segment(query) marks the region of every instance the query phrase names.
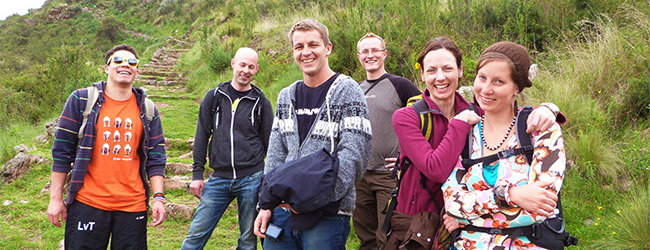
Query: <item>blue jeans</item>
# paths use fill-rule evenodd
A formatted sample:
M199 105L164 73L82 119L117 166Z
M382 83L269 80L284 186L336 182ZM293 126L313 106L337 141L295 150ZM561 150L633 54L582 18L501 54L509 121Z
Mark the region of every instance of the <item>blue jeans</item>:
M258 188L261 182L262 171L251 175L236 179L227 179L216 177L211 177L205 185L202 192L201 198L189 230L188 235L184 241L181 249L203 249L218 223L224 212L232 201L237 198L239 224L240 232L237 249L256 249L257 245L257 239L253 232L253 224L257 214L256 206L258 201Z
M288 250L292 249L301 250L323 249L324 250L342 250L346 249L346 243L350 230L350 216L342 215L335 215L323 216L314 227L308 230L296 231L292 231L288 228L288 224L290 213L281 208L276 208L273 213L271 223L283 228L283 231L277 241L273 241L268 239L263 240L263 250Z

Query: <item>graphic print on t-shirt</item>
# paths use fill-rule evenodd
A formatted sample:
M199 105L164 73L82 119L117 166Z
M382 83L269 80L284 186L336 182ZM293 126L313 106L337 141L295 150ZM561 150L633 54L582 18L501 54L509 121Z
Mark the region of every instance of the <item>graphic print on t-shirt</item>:
M117 106L115 106L112 100L110 105L104 105L109 108L100 113L101 126L97 126L98 132L98 145L101 145L101 156L106 157L101 160L119 161L133 161L132 154L135 147L139 140L135 140L134 136L137 132L133 129L142 129L142 125L139 118L139 111L128 108L124 108L130 102L116 102Z
M121 161L129 161L134 160L130 157L134 146L132 138L133 136L133 120L138 118L136 117L127 117L123 119L123 117L110 117L109 115L105 115L102 120L104 121L104 126L98 129L103 130L101 139L103 139L102 144L102 155L110 157L108 160ZM131 112L130 115L138 116L138 113ZM126 115L128 114L119 113L116 115ZM112 120L114 126L110 126Z

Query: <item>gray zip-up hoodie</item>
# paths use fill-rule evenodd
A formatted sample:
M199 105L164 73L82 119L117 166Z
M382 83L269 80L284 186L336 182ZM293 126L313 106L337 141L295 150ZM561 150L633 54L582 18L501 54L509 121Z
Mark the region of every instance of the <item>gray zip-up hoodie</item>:
M331 146L330 129L333 129L334 144L337 156L340 162L337 180L334 190L335 193L332 202L341 199L339 210L344 213L348 213L353 210L356 197L354 186L362 177L370 154L371 146L371 128L369 118L369 113L363 93L357 83L351 77L340 74L341 80L333 84L328 92L329 97L321 107L316 120L302 144L300 144L295 110L296 82L283 89L278 96L275 115L269 141L269 146L265 168L265 173L286 162L306 156L318 150L325 148L329 151ZM330 118L328 118L328 109L330 113Z

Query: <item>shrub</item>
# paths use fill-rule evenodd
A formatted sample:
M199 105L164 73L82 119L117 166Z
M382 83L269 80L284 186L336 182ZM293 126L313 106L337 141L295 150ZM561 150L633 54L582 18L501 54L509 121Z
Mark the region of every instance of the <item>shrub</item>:
M205 59L205 60L210 67L212 69L216 72L220 72L230 67L230 64L232 57L231 53L221 46L211 46L208 50L208 54Z
M600 129L592 128L593 129L580 130L573 136L565 136L566 144L571 146L566 148L570 157L576 161L582 174L593 177L604 185L618 181L618 175L622 172L624 165L616 152L619 151L613 141L610 141L608 136L604 135Z
M115 42L124 38L125 36L122 30L126 25L111 15L103 19L102 20L97 30L97 38L101 40L104 39L108 39L111 43L115 43Z

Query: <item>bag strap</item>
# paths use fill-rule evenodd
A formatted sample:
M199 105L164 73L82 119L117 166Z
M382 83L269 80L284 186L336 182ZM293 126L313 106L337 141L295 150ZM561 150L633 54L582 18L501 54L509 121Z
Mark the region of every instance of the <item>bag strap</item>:
M365 92L364 90L364 95L368 94L370 91L371 90L382 81L383 81L383 79L387 77L388 73L386 73L379 78L373 81L376 81L372 84L371 85Z
M328 123L332 122L331 116L330 103L330 99L333 89L335 89L338 84L343 78L344 76L340 73L328 90L326 96L326 101L325 99L327 111ZM334 134L334 128L330 126L329 130L329 134L331 143L330 154L334 154L335 145L334 141L334 137L333 132Z
M84 135L84 131L87 124L88 117L89 115L92 111L92 109L97 101L98 100L99 92L98 88L93 84L93 85L86 88L87 92L87 100L85 108L83 114L83 119L78 131L78 138L80 142L81 140Z
M390 226L390 222L397 204L397 199L399 192L399 188L404 175L412 163L408 157L404 157L403 161L397 161L391 175L391 179L397 177L396 187L391 192L391 197L386 205L386 206L382 212L386 214L381 230L384 232L388 233ZM400 160L400 153L398 153L396 157Z
M472 166L478 163L482 163L485 165L489 164L500 159L522 154L525 156L526 160L529 165L532 163L534 149L530 133L526 133L526 129L527 125L526 122L529 115L532 111L532 107L527 106L518 111L516 118L516 134L519 146L518 148L505 149L500 151L495 154L490 155L474 159L470 159L472 140L472 136L471 131L468 135L468 140L462 153L462 164L465 169L468 169Z
M462 151L461 154L462 159L469 159L472 151L473 141L473 139L472 134L471 129L467 136L467 140L465 146ZM475 103L469 103L469 105L466 109L474 111L478 116L479 114L478 110L474 104ZM466 169L468 168L463 165Z
M153 120L155 105L152 100L148 99L150 98L145 97L145 114L147 118L148 123L151 123L152 119ZM148 125L147 127L149 127Z
M432 121L431 114L437 110L430 109L424 99L420 99L415 102L412 106L418 115L420 119L420 127L424 137L429 141L431 140L433 132L433 126Z
M515 131L517 138L518 143L520 148L522 148L525 152L523 153L525 157L527 162L529 165L532 163L534 147L532 142L532 138L531 134L526 132L527 126L527 120L532 111L533 110L531 106L525 106L524 108L518 111L516 119L516 129Z
M213 98L211 104L211 112L213 115L218 114L220 110L220 105L221 95L222 94L218 93L218 88L215 88L213 94Z

